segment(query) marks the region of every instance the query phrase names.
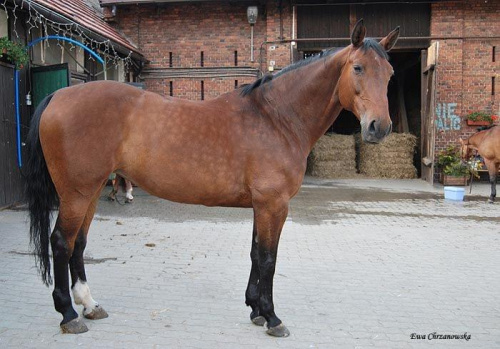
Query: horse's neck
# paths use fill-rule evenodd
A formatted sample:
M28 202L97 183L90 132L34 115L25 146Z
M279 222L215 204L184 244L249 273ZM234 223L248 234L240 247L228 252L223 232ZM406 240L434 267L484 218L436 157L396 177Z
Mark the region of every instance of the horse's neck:
M475 134L469 138L468 143L471 149L478 150L479 147L483 141L486 136L487 136L488 130L483 130L485 131L481 131Z
M337 93L337 84L348 53L345 49L291 72L283 74L280 79L272 82L273 86L263 93L264 103L273 107L268 109L274 118L279 119L284 132L290 132L300 147L307 155L317 141L328 129L342 110Z

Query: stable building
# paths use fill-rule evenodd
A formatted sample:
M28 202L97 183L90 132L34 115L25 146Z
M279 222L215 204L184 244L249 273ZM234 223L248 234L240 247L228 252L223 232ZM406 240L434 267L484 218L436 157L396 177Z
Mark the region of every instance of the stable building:
M499 63L498 50L500 43L500 2L484 0L456 1L386 1L354 0L326 1L322 0L196 1L100 0L107 21L123 33L141 50L149 61L139 75L148 90L164 95L199 100L212 98L252 81L267 72L275 72L298 60L306 58L330 47L343 47L349 44L350 31L358 19L364 18L369 37L380 38L397 26L401 26L401 34L396 46L389 54L396 73L388 88L391 116L396 132L412 133L418 137L415 164L420 177L432 183L436 177L435 154L441 150L476 131L475 127L466 125L466 117L470 112L481 111L497 115L499 108L497 91ZM359 127L359 123L351 113L344 111L332 126L331 131L342 134L353 134Z

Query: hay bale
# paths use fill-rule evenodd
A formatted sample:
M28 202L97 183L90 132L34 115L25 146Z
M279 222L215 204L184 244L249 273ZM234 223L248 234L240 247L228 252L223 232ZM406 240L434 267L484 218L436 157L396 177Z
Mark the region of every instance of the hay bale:
M417 171L413 163L413 159L416 145L417 137L410 134L403 134L392 133L385 140L378 144L372 144L360 142L359 147L360 151L359 158L359 167L360 173L365 174L371 177L382 178L405 179L412 179L417 177Z
M355 141L353 136L349 136L334 134L329 135L325 135L319 139L310 154L308 160L308 169L307 173L313 176L330 179L335 178L351 178L357 174L355 158L356 157L355 146Z
M354 137L350 135L329 134L321 137L316 143L310 154L310 158L314 161L330 161L334 160L339 161L350 160L352 155L351 151L354 150L355 142Z

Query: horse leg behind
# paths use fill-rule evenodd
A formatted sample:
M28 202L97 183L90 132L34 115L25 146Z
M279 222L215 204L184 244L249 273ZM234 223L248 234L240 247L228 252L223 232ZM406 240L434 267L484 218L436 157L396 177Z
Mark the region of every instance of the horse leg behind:
M251 320L255 325L262 326L267 322L260 312L259 301L260 294L259 293L259 281L260 277L259 266L259 260L258 241L257 230L254 222L253 229L251 248L250 256L251 260L251 270L247 287L245 297L246 295L246 305L251 307L252 311L250 315Z
M273 284L279 240L282 229L288 213L288 201L281 198L265 198L259 193L260 198L254 201L254 229L251 254L252 266L246 296L246 304L252 307L251 319L257 325L262 325L267 322L267 333L272 336L285 337L289 335L288 330L274 312L273 293Z
M489 203L494 203L496 195L496 191L497 177L498 172L500 163L485 159L485 165L487 166L489 175L489 179L491 186L491 194L488 200Z
M133 202L134 197L133 197L132 193L133 191L133 187L131 181L127 180L129 179L124 178L125 186L126 198L126 202L129 203Z

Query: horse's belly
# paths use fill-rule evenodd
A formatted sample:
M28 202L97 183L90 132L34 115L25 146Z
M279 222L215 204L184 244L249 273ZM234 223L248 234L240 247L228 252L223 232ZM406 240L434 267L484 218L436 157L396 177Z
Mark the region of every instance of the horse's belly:
M235 171L207 171L206 168L194 166L192 170L184 169L181 164L177 168L169 166L165 166L163 170L156 171L148 172L152 175L129 173L124 174L131 179L140 187L152 195L175 202L191 204L199 204L209 206L244 207L251 207L251 197L248 188L245 188L244 182L242 176Z

